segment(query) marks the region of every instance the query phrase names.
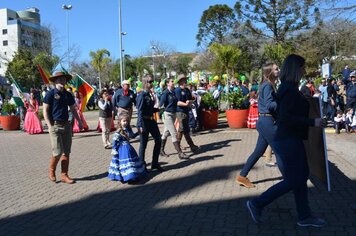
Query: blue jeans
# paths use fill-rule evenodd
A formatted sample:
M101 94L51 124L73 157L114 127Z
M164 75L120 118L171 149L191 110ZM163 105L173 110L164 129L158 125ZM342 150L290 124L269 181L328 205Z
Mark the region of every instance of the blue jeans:
M277 128L274 121L274 118L270 116L260 116L257 122L256 127L256 128L259 133L259 135L257 141L256 146L253 152L248 158L245 164L240 173L240 175L245 177L247 176L249 172L264 153L269 145L270 145L272 149L275 152L277 160L278 158L278 153L276 153L274 146L272 142L274 138L276 132L276 128ZM282 170L281 166L279 165L280 170Z
M311 215L308 200L308 196L307 181L309 177L309 171L304 145L302 139L296 138L286 138L288 139L274 141L275 150L278 154L284 170L282 174L284 176L282 181L272 186L258 197L253 199L252 202L256 207L262 209L276 199L292 190L293 190L298 216L298 220L303 220Z

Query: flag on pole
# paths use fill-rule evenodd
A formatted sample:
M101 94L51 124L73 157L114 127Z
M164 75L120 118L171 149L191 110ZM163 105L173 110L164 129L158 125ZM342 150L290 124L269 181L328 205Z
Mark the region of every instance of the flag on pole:
M10 101L12 103L19 107L23 107L24 105L24 101L25 97L28 101L29 98L29 94L28 93L24 93L19 85L15 80L11 74L10 73L10 77L12 81L11 87L12 85L12 97Z
M68 84L76 89L82 96L82 102L81 111L83 112L88 102L94 91L94 88L81 77L77 74L76 74L71 81L68 82Z
M42 67L38 64L37 67L41 76L42 79L45 85L49 85L49 82L48 78L50 77L50 73L46 71L44 71Z

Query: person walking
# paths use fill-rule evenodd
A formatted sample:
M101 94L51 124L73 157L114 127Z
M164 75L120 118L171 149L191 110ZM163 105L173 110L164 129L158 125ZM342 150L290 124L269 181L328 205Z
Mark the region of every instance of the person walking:
M177 141L180 147L181 140L184 134L184 136L190 148L193 153L199 150L199 147L195 145L192 139L191 139L189 127L189 110L193 102L193 98L188 88L186 88L186 84L187 78L185 75L181 74L177 78L179 86L174 90L175 94L176 97L178 101L177 104L177 112L176 114L179 125L177 135Z
M99 119L102 135L102 139L103 145L105 149L111 149L110 136L109 138L112 124L113 110L113 106L107 90L102 90L100 94L100 98L98 102L99 110Z
M89 129L89 128L83 114L82 109L82 94L77 91L75 91L74 94L75 105L76 111L78 115L78 116L81 120L83 125L83 128L81 129L79 128L77 120L74 120L73 131L73 133L78 133L82 131L88 131Z
M108 173L108 178L111 180L121 181L123 183L136 181L143 177L147 173L143 161L138 156L134 148L128 141L136 136L128 126L128 122L129 118L127 114L121 114L118 118L118 128L113 137L112 159L109 166Z
M178 157L181 159L189 159L182 151L179 144L178 145L177 136L177 132L175 128L174 123L176 119L177 104L178 100L175 95L174 90L174 79L171 78L166 80L167 84L167 88L163 93L160 99L160 107L164 107L165 111L164 112L164 130L161 138L162 140L161 148L160 153L161 156L168 157L164 150L167 140L168 136L171 135L174 147L178 153Z
M122 88L117 89L112 98L112 103L117 112L117 116L119 116L123 113L124 113L128 114L129 118L129 128L131 128L130 124L131 122L132 115L133 109L133 105L136 105L136 96L134 92L130 89L130 83L127 79L122 82Z
M43 133L43 129L41 121L39 117L38 116L39 105L36 99L35 98L34 93L32 90L30 93L30 98L28 102L26 98L25 99L25 104L24 104L27 110L24 121L24 129L27 133L32 134L38 134Z
M236 182L242 186L249 188L254 188L255 186L247 177L249 172L260 158L265 152L268 146L271 145L273 150L272 140L273 141L276 131L275 120L277 116L276 86L276 82L278 78L279 73L279 69L277 65L273 63L270 63L263 66L263 80L259 87L258 106L258 113L259 117L256 124L256 128L258 132L258 137L256 145L254 150L247 160L239 175L236 178ZM267 166L272 166L270 162Z
M83 125L81 120L75 110L75 102L72 95L64 89L65 84L72 79L72 76L63 72L58 71L51 77L48 80L56 85L53 89L46 93L43 104L43 112L44 118L48 126L52 149L52 155L50 160L49 173L49 179L54 182L56 182L56 177L55 172L57 164L61 159L61 181L72 185L75 181L68 176L69 162L69 157L71 152L72 138L72 129L68 119L69 118L68 111L68 107L69 107L81 130Z
M154 81L151 75L148 75L143 78L142 87L143 91L141 91L137 98L137 127L139 131L140 135L140 139L139 156L144 162L146 166L145 157L145 152L147 145L149 134L151 134L155 142L153 152L151 166L151 171L156 169L161 172L165 170L160 166L158 161L161 145L161 137L159 129L157 123L154 119L154 99L151 93L152 86Z
M257 223L261 223L261 215L264 208L278 198L293 190L298 218L297 225L304 227L311 226L318 227L322 227L326 224L325 220L313 216L309 207L307 181L309 177L309 170L303 140L308 138L308 126L322 127L326 127L326 120L321 118L312 119L308 118L309 110L309 103L298 89L299 81L305 73L305 59L299 55L291 54L284 61L280 75L281 84L277 92L278 101L277 118L277 128L275 137L272 143L277 156L278 154L277 162L282 170L283 180L271 187L259 196L247 201L247 208L253 220Z

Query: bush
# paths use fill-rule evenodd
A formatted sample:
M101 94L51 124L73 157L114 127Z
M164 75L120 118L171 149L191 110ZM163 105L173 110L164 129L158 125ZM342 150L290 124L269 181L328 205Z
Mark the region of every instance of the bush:
M16 113L16 108L17 108L15 104L12 104L8 102L4 102L3 106L2 107L2 113L5 115L15 115Z
M224 94L223 99L227 102L229 110L230 109L237 109L241 110L244 109L248 109L249 105L248 100L249 96L248 94L244 96L240 89L239 91L235 91Z
M212 93L208 92L202 95L202 100L203 108L207 110L217 110L218 108L218 100L214 98Z

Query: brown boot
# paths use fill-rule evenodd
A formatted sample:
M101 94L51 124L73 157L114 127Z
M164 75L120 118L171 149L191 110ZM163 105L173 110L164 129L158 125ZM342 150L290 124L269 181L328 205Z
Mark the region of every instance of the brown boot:
M164 150L167 140L168 139L162 139L160 152L160 156L167 157L168 157L170 156L166 154Z
M189 157L183 153L178 143L179 142L173 142L173 144L175 148L178 153L179 159L189 159Z
M50 160L49 172L48 176L49 178L52 182L56 182L56 174L55 176L56 167L58 163L60 158L57 158L52 156Z
M200 149L199 147L195 145L189 134L190 133L184 133L184 136L192 152L195 153Z
M239 175L236 177L236 181L239 185L240 183L240 186L243 186L247 188L254 188L255 186L255 185L251 183L249 179L246 177L244 177Z
M61 159L61 166L62 170L61 175L61 181L68 184L73 184L75 181L68 176L69 162L69 157L68 157L64 155L63 155Z

